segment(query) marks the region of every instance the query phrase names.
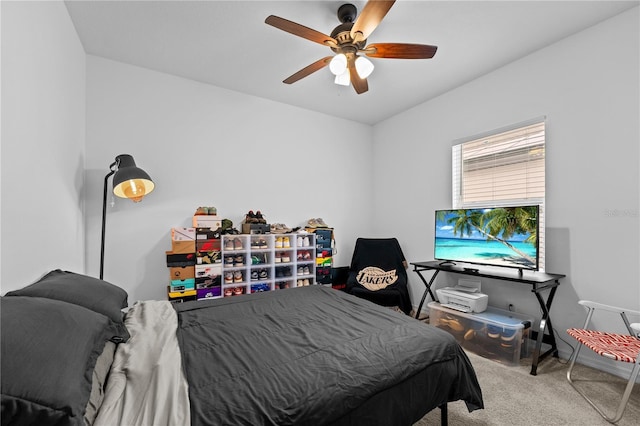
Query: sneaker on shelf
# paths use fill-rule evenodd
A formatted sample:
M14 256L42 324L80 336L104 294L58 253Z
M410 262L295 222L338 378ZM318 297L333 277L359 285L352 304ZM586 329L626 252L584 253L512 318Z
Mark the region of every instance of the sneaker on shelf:
M228 266L232 266L234 263L234 256L225 256L224 259L224 264Z
M225 297L232 296L233 294L233 289L231 288L226 288L224 291L224 295Z
M308 275L310 274L310 270L308 266L304 266L303 269L303 275Z
M292 272L291 267L284 267L283 269L283 273L285 277L289 277L292 276Z
M277 237L275 243L275 248L282 248L283 246L283 238L281 237Z
M328 228L329 226L324 222L322 218L317 218L315 219L316 227L321 228Z
M271 224L270 231L271 233L280 234L282 234L291 233L292 229L281 223Z
M268 248L268 245L266 239L262 238L258 240L259 246L260 249L264 249Z
M258 240L256 239L255 239L251 241L251 247L252 249L256 249L260 248L260 244Z
M235 287L233 290L233 294L236 295L242 295L243 293L243 288L241 287Z
M233 281L237 283L239 282L243 282L244 281L244 277L242 271L235 271L233 275Z
M194 215L208 215L208 208L206 207L198 207L195 212Z
M224 249L227 250L233 250L234 248L234 241L230 239L225 239L224 245Z
M306 279L306 277L303 281L303 286L309 286L310 284L310 283L309 279Z
M264 224L268 223L266 221L266 220L260 210L257 210L255 214L255 223Z
M298 252L297 255L297 259L298 261L303 260L303 254L302 252Z
M297 275L304 275L304 268L301 266L300 265L297 269Z
M244 256L242 255L236 255L233 260L234 267L235 266L244 266Z
M291 262L291 260L289 254L285 252L281 252L283 253L280 253L281 258L281 262L283 263L287 263Z
M244 223L257 223L256 220L256 216L252 210L250 210L245 216Z
M236 237L233 242L233 248L236 250L242 250L243 248L242 238Z
M304 260L311 260L311 255L309 251L306 251L302 252L303 257L301 258Z
M253 281L257 281L259 276L259 275L257 270L253 270L251 273L251 280Z
M304 236L306 237L303 237L303 247L309 247L310 245L310 240L308 236Z
M230 271L226 271L224 277L225 283L233 283L233 273Z
M277 252L276 253L274 257L274 263L281 263L282 261L282 257L281 253Z
M276 267L275 272L275 278L282 278L284 276L284 272L282 268L278 267Z
M252 255L251 257L251 261L252 265L256 265L262 263L260 257L257 255Z
M296 285L298 287L304 286L303 285L303 281L304 280L301 279L297 280Z
M259 273L259 278L262 279L267 279L268 277L268 273L266 269L261 269Z
M304 238L302 236L298 236L297 239L297 245L298 247L302 247L303 246L303 242Z
M289 237L285 236L284 238L283 236L283 248L291 248L290 241Z

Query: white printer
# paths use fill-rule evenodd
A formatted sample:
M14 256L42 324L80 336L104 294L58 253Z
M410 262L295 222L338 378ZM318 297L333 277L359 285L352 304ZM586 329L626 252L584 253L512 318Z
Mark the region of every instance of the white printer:
M481 293L481 284L479 281L459 280L458 285L453 287L445 287L441 289L436 289L436 293L441 305L453 309L464 312L473 312L478 313L486 310L488 303L488 295Z

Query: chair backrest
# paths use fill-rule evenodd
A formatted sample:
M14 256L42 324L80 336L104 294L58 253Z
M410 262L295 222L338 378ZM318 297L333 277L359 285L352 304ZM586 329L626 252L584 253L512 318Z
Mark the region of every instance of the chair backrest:
M363 286L363 281L369 280L373 283L378 279L382 284L387 277L390 281L395 277L394 282L388 287L401 285L406 287L407 281L406 260L399 243L396 238L357 238L350 266L350 275L349 280L351 285L355 284L353 279Z

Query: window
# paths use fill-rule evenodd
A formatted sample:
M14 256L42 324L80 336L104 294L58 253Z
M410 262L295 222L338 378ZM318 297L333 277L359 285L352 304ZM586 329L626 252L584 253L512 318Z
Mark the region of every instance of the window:
M456 142L452 149L452 200L453 208L491 207L536 204L540 206L539 241L540 269L544 271L544 228L545 172L545 119L537 119L530 122L471 138L461 142Z

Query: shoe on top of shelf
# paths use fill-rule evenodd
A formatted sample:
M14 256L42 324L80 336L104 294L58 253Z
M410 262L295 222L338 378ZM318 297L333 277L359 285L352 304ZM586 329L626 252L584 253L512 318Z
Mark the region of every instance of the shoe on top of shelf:
M198 207L195 212L194 215L217 215L217 211L216 207Z
M307 225L308 228L328 228L328 226L324 221L322 218L312 218L308 220Z
M278 234L282 234L291 233L292 229L281 223L275 223L270 226L270 232L273 233Z
M255 218L256 222L254 223L265 224L267 223L266 220L260 210L257 210L255 214Z

